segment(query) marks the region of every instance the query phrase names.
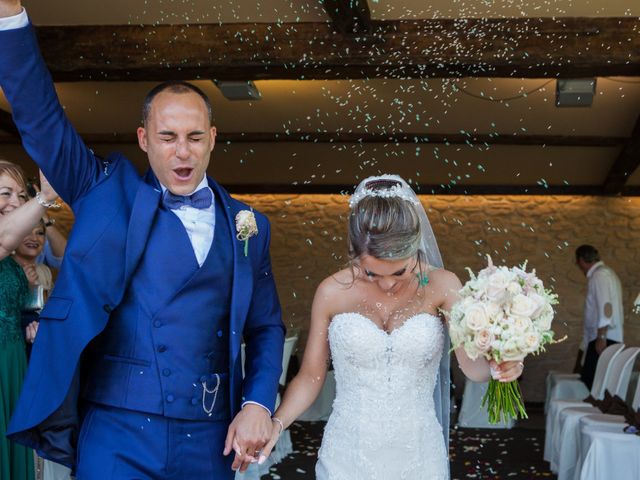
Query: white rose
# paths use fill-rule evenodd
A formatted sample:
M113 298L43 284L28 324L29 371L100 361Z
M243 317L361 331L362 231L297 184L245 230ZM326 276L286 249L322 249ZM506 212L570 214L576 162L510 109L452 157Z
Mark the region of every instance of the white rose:
M537 304L531 299L525 295L521 294L517 294L513 299L509 308L511 315L516 316L527 317L531 317L537 308Z
M474 331L478 331L482 329L486 328L489 322L489 317L485 305L481 303L475 303L467 308L464 319L467 327L468 328Z
M541 314L536 320L536 325L538 329L542 331L546 331L551 329L551 324L554 317L554 313L553 308L550 304L546 304L543 309Z
M493 302L499 303L499 302L503 301L506 295L506 290L510 280L509 275L503 271L499 270L487 278L486 291L487 298Z
M533 329L526 332L519 340L518 345L520 349L524 352L529 353L537 351L540 345L541 337L539 333Z
M526 295L536 304L536 308L532 316L534 318L538 317L542 312L544 308L548 303L546 299L542 296L537 293L533 292Z
M490 331L485 329L478 332L474 339L474 343L478 350L482 353L486 353L490 348L494 340L494 336L492 335Z
M513 281L508 284L507 289L508 293L515 296L522 293L522 288L518 282L514 281Z
M501 355L500 357L501 361L507 361L522 360L525 355L519 347L515 338L511 338L503 343L503 347L500 353Z
M485 306L487 313L487 314L491 320L495 321L499 320L502 315L502 310L499 306L494 303L486 303Z
M523 333L527 331L532 328L532 321L526 317L516 316L511 317L513 322L512 325L515 334L519 336Z

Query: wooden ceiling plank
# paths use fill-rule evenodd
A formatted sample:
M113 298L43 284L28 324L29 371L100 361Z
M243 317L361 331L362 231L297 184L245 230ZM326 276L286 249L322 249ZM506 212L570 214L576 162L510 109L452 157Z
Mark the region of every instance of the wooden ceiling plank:
M325 9L336 29L342 33L353 34L369 33L372 25L371 13L368 5L367 0L322 0Z
M640 166L640 116L639 116L634 127L631 138L627 142L620 154L612 166L603 185L604 192L608 194L622 194L625 188L626 183L632 175Z
M55 81L148 81L208 79L225 80L296 79L337 79L457 77L463 76L537 78L612 76L640 76L640 19L631 17L609 18L581 18L444 19L372 21L369 33L357 34L339 32L332 23L212 24L138 26L45 26L36 28L43 54Z
M585 136L553 135L515 135L481 134L470 135L442 133L427 134L423 133L377 134L368 133L300 132L287 134L282 132L219 132L217 136L217 143L245 144L254 143L315 143L319 144L332 143L338 144L367 143L400 144L417 144L487 146L498 145L565 147L617 147L626 145L630 140L625 137ZM85 142L90 145L129 144L137 144L137 137L135 133L125 134L94 134L86 133L81 135ZM20 143L19 137L8 136L0 136L0 144L11 144Z

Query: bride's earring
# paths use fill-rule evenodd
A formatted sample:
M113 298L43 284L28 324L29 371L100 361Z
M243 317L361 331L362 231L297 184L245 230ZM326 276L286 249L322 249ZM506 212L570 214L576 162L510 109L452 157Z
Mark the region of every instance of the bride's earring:
M427 274L423 272L421 272L416 274L416 278L418 279L419 285L421 287L427 286L429 282L429 278Z

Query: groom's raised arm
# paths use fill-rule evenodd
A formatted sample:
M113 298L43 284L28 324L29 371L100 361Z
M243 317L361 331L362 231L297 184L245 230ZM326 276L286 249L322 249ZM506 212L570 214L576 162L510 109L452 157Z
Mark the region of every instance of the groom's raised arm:
M14 120L22 138L24 149L39 166L54 188L66 202L72 203L84 194L98 178L100 170L98 162L93 154L86 146L66 117L57 97L52 80L40 53L34 31L20 2L15 0L0 0L0 85L11 106Z

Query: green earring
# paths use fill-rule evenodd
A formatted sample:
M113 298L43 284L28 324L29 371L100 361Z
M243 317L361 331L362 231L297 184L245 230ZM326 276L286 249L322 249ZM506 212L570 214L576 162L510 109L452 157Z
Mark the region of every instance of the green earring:
M421 287L427 286L429 282L429 278L427 274L422 272L415 275L418 280L420 288Z

